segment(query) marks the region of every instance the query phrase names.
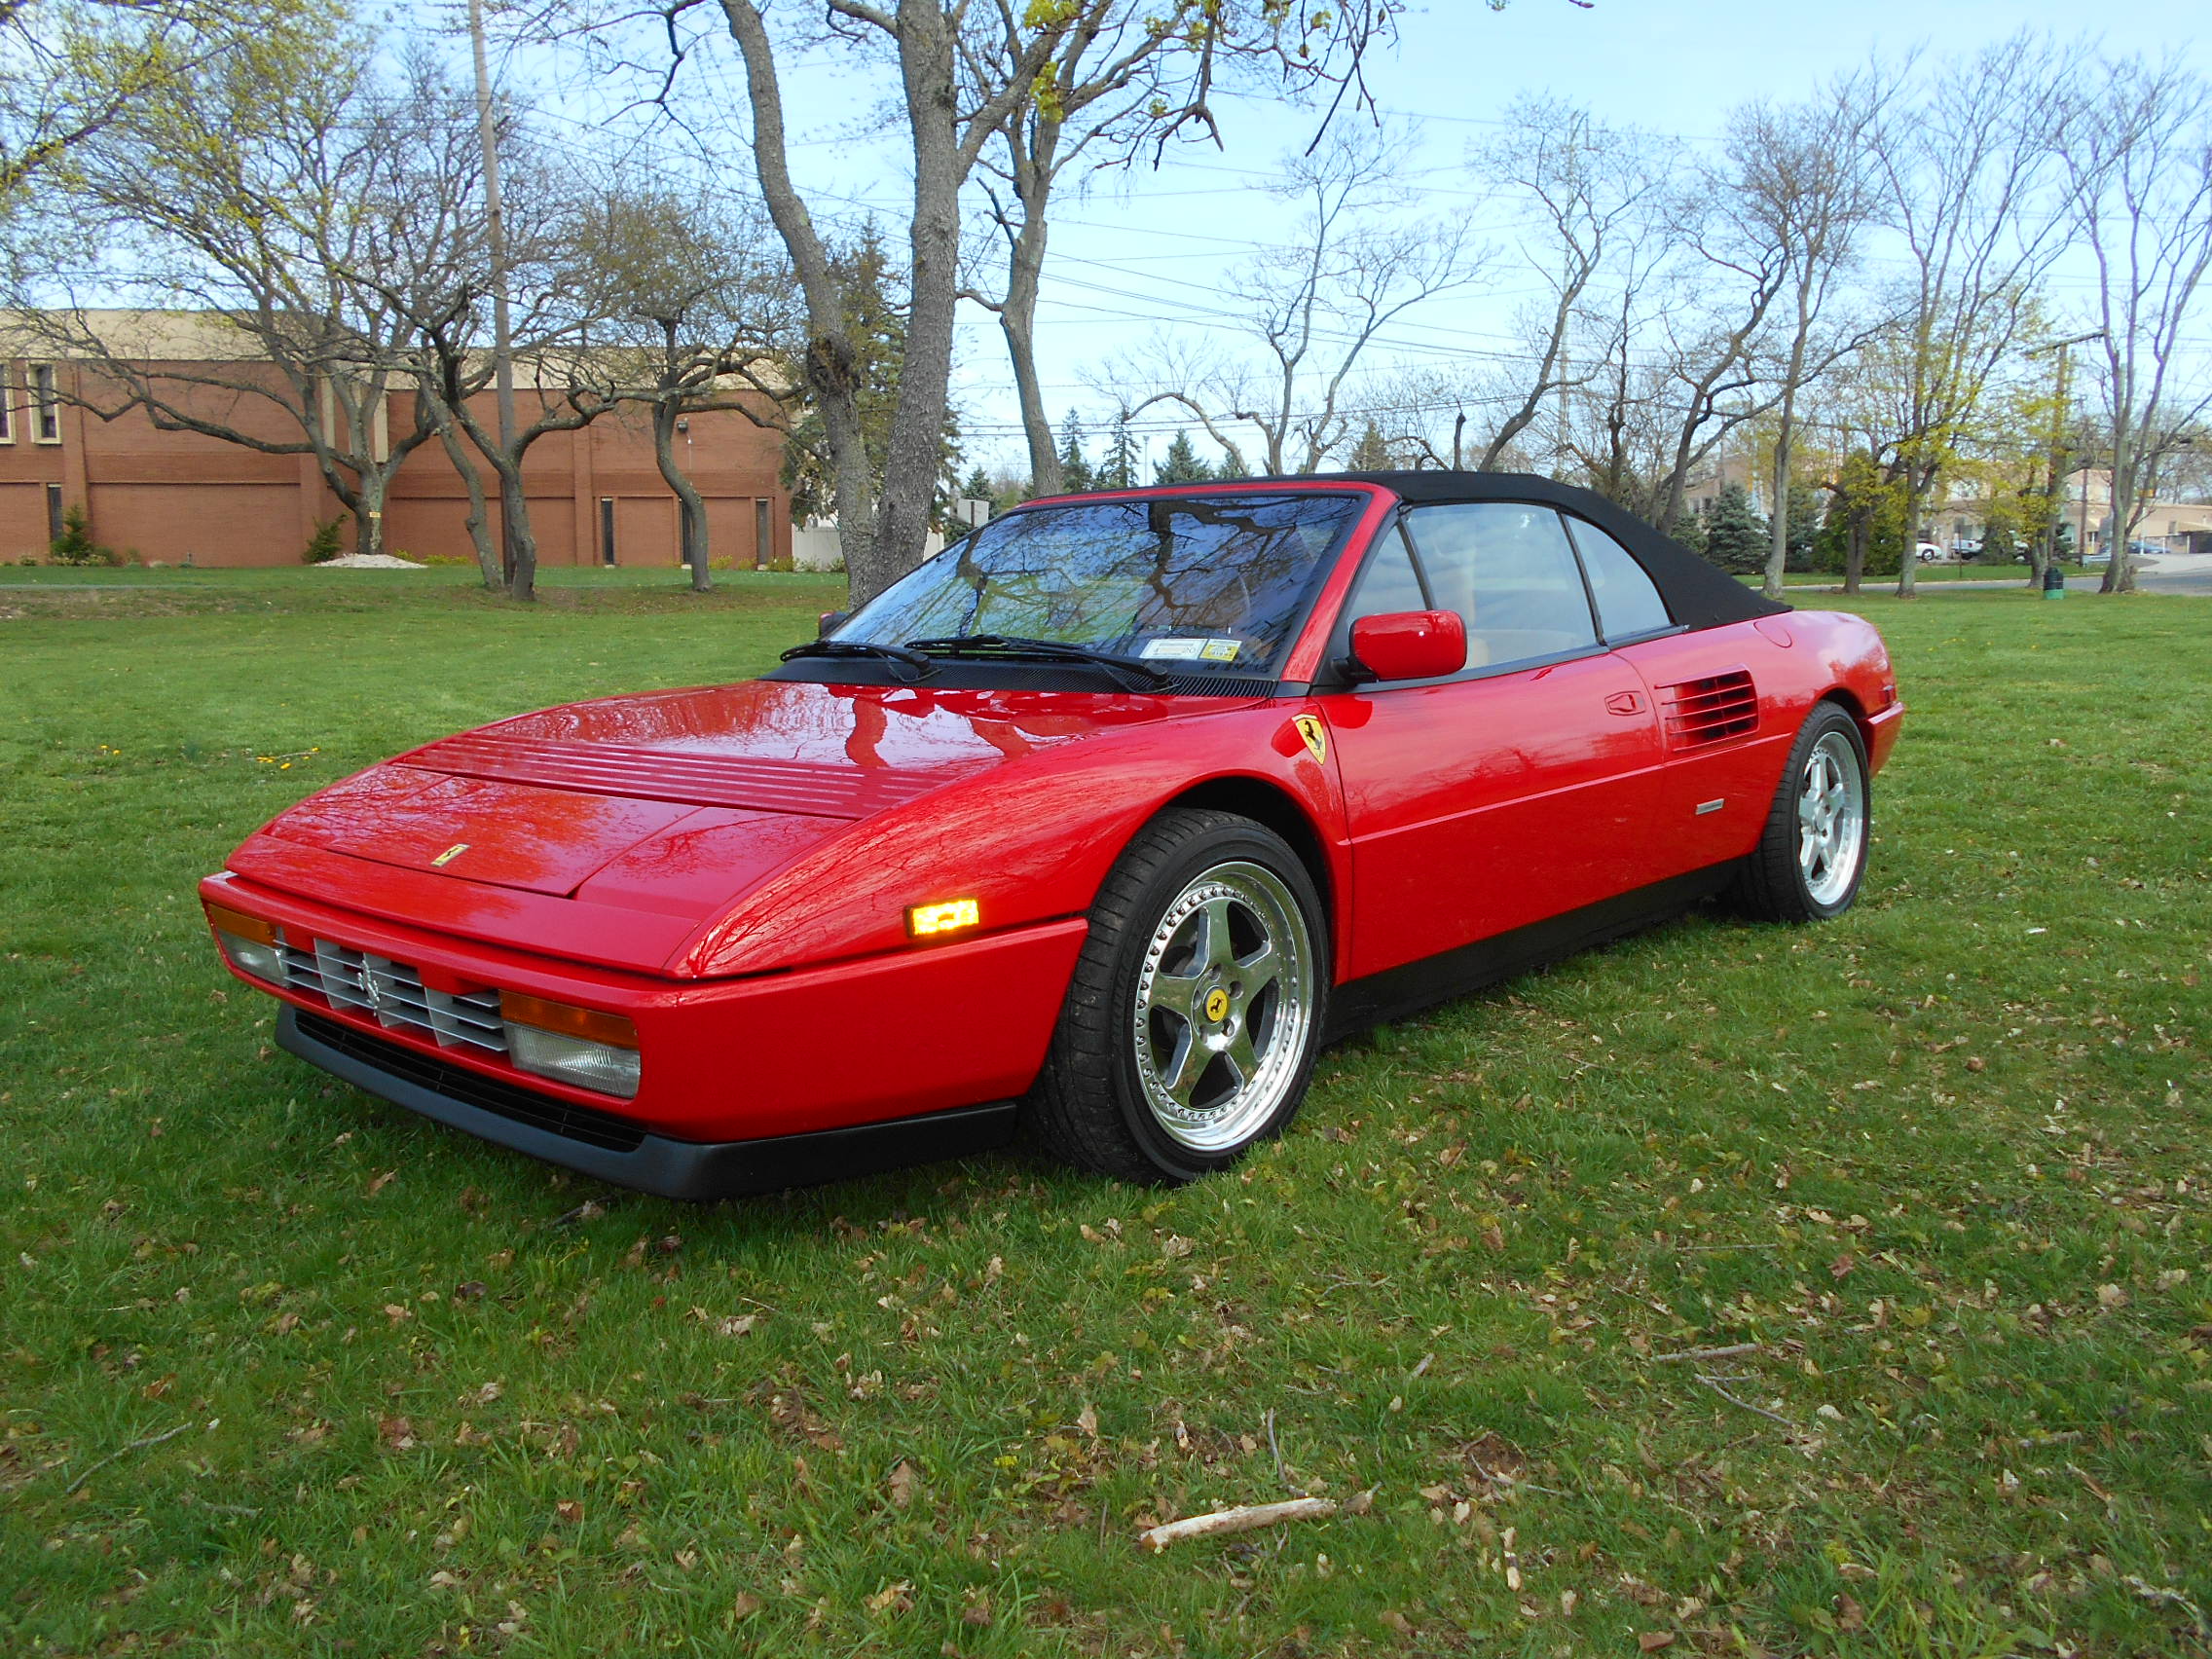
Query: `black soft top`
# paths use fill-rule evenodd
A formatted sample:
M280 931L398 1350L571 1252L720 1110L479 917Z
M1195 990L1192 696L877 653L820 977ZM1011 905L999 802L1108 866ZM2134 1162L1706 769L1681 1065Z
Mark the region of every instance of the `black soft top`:
M1676 623L1694 629L1787 612L1791 607L1768 600L1698 555L1598 494L1529 473L1436 470L1389 470L1317 475L1375 484L1390 489L1409 506L1499 500L1534 502L1551 505L1586 519L1614 537L1649 573Z

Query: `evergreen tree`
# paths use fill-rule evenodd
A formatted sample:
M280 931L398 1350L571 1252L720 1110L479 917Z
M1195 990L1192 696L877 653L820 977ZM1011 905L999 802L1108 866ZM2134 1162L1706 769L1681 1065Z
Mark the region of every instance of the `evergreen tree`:
M877 227L871 221L852 245L836 254L830 263L846 288L849 337L857 349L858 406L865 444L875 485L880 489L905 351L906 326L903 296L898 291L899 276ZM791 513L795 524L820 519L834 512L835 488L826 432L818 413L808 410L791 429L782 477L792 496ZM948 422L946 438L948 461L957 438Z
M1079 415L1071 408L1064 421L1061 430L1060 459L1063 476L1063 488L1066 493L1085 493L1096 487L1096 482L1084 449L1085 433Z
M1107 456L1096 473L1095 484L1099 489L1124 490L1137 488L1138 482L1136 446L1125 420L1117 420Z
M960 492L963 498L970 499L991 500L995 494L988 476L981 466L977 464L961 484Z
M1355 471L1378 471L1390 469L1394 463L1388 445L1376 422L1370 417L1349 460L1349 469Z
M1733 573L1753 573L1762 571L1769 546L1767 522L1754 512L1749 493L1743 485L1731 482L1722 489L1705 522L1705 558Z
M1702 556L1707 549L1707 534L1705 517L1702 510L1685 514L1677 520L1672 535L1675 540Z
M1166 452L1165 459L1154 467L1154 484L1161 485L1208 482L1216 476L1213 468L1198 457L1186 431L1178 430Z
M1819 535L1822 516L1822 506L1819 494L1810 484L1792 481L1788 493L1788 509L1785 570L1791 572L1808 572L1814 570L1815 544Z

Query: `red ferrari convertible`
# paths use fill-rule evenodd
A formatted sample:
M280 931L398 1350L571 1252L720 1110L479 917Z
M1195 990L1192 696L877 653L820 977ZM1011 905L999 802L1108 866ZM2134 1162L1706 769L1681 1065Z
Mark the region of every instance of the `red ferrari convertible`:
M1224 1165L1292 1118L1323 1042L1725 894L1759 917L1802 923L1851 904L1868 853L1869 780L1896 741L1902 710L1882 640L1862 618L1774 606L1598 497L1530 476L1416 471L1169 488L1037 501L993 520L751 682L600 700L523 716L433 743L325 790L255 832L201 892L231 970L281 1001L280 1045L369 1091L497 1142L619 1184L689 1199L771 1190L1032 1137L1081 1166L1139 1181L1183 1182Z

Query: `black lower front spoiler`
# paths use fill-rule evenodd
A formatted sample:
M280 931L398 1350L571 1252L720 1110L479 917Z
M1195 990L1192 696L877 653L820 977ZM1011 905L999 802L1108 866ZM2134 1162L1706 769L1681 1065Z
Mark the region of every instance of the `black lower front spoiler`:
M277 1046L370 1093L487 1140L608 1182L675 1199L700 1201L780 1191L979 1152L1008 1143L1016 1129L1017 1105L1000 1102L843 1128L731 1142L690 1142L654 1134L611 1114L596 1112L454 1065L285 1004L277 1022Z

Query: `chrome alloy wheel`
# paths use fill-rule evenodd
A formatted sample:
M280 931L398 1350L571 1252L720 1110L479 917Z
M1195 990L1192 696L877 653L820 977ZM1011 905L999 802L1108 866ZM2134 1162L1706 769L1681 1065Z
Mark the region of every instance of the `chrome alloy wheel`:
M1282 1106L1298 1076L1315 1012L1314 952L1306 918L1287 884L1256 862L1232 861L1202 870L1169 903L1147 944L1138 976L1129 1034L1145 1101L1161 1130L1182 1145L1206 1154L1234 1150L1262 1129Z
M1825 907L1841 903L1857 878L1867 826L1865 778L1857 755L1844 733L1832 729L1820 737L1806 758L1797 800L1798 863L1807 895L1815 904Z

